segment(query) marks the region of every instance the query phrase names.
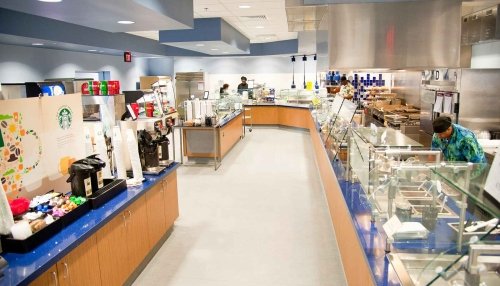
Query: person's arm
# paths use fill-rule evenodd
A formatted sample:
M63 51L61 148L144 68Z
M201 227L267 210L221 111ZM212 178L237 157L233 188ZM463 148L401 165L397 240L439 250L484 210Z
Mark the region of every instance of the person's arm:
M433 135L431 145L431 149L434 150L439 150L441 151L439 142L439 138L434 134ZM428 162L431 162L436 160L436 156L433 155L429 155L427 159ZM445 159L446 158L441 158L441 161L444 161Z
M466 136L462 141L461 147L462 153L467 160L468 162L475 163L483 163L485 162L485 158L484 153L482 148L479 144L476 139L470 136Z

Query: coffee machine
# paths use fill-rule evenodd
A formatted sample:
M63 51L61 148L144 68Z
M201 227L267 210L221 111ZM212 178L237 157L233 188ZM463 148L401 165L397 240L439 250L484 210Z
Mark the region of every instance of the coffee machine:
M158 145L157 141L153 139L153 138L149 132L145 130L138 130L138 142L139 152L142 169L145 174L151 173L155 174L161 172L164 168L160 166L159 162Z
M173 161L169 160L169 146L170 142L167 136L172 132L172 122L167 119L165 121L165 125L161 120L154 122L154 128L156 135L156 141L158 145L159 161L160 165L167 167L173 163Z

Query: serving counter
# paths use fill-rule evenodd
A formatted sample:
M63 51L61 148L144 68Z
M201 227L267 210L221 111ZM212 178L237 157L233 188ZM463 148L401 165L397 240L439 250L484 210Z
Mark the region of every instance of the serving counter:
M130 187L97 209L91 211L36 248L31 252L25 254L5 253L1 254L9 264L0 280L0 285L123 285L135 280L139 274L170 234L174 222L178 215L177 177L176 170L180 164L176 163L157 176L146 176L143 184L136 187Z
M181 143L183 155L180 162L184 163L183 157L194 158L209 158L214 160L215 169L217 169L225 155L239 142L243 135L243 113L240 109L227 115L218 121L220 122L214 126L191 126L179 125L174 127L181 130Z
M464 265L474 249L479 254L484 239L493 244L485 247L497 248L499 236L495 226L488 231L476 234L479 240L469 245L469 239L475 233L466 235L463 231L465 220L471 221L488 220L499 216L498 205L473 195L468 189L469 184L463 184L463 179L474 175L476 169L488 172L481 166L474 166L455 164L435 164L425 170L428 182L442 181L443 193L434 195L428 191L397 191L395 199L405 199L411 202L413 215L412 223L421 223L430 229L421 237L392 236L386 232L383 226L396 210L387 210L387 196L391 200L391 193L398 188L407 187L405 178L423 177L420 173L410 173L421 168L404 165L414 163L410 159L395 170L401 178L397 181L387 180L393 177L381 173L385 166L381 160L371 158L382 152L401 160L405 153L419 154L421 145L397 131L389 129L378 129L376 134L368 128L360 128L352 132L348 151L350 155L346 166L340 160L331 158L321 134L321 125L313 117L318 116L319 112L312 112L305 106L298 106L262 104L245 106L250 114L253 125L276 125L305 128L309 130L320 176L325 193L348 285L391 285L445 285L449 282L466 280L485 281L490 285L498 285L500 277L494 272L500 263L498 260L485 260L486 270L480 274L463 270L467 267L474 270L474 261L464 268L458 269L459 265ZM438 209L435 226L429 220L428 211ZM293 119L285 119L289 110L293 115ZM401 168L411 170L398 173ZM381 186L374 191L370 186ZM344 128L339 128L341 133L345 134ZM415 151L410 150L409 146L416 147ZM349 176L352 171L357 176ZM356 135L363 139L358 141ZM460 180L458 184L452 180Z

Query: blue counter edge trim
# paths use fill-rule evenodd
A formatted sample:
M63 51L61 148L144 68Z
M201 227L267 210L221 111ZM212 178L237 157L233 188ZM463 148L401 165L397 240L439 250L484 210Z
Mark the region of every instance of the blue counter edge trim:
M29 260L30 256L37 255L32 252L46 248L52 248L51 242L59 242L63 243L64 239L67 234L65 230L55 235L50 239L39 246L31 252L22 254L12 253L2 253L2 256L9 262L9 266L4 269L4 276L0 278L0 285L27 285L32 282L74 249L80 244L99 230L121 212L145 194L152 188L157 185L158 181L162 180L176 170L181 165L177 161L173 165L161 173L157 176L145 176L146 180L140 187L130 187L125 190L99 208L91 211L68 226L68 228L75 228L79 225L86 225L94 219L90 217L93 213L96 214L103 212L107 209L112 212L108 214L98 223L85 230L74 238L65 246L54 255L50 257L29 274L24 276L17 274L16 269L16 264L11 263L23 257ZM136 191L125 198L121 198L129 190ZM113 204L117 204L122 203L122 205L113 210L110 209ZM9 270L13 270L14 275L20 275L14 278ZM17 267L26 267L25 265L21 266L17 264ZM34 260L37 257L30 257ZM73 232L71 235L75 235Z

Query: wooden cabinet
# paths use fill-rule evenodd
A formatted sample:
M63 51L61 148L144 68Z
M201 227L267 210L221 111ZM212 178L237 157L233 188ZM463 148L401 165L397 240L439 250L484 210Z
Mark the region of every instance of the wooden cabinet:
M66 285L76 286L81 285L83 286L88 285L101 285L100 268L96 242L96 237L92 236L86 240L57 263L57 268L59 285L63 286Z
M302 128L307 129L311 128L308 119L310 116L310 112L308 109L298 108L280 107L278 110L278 114L279 124L285 126Z
M175 171L167 177L164 182L164 205L166 224L166 230L170 229L179 215L178 195L177 184L177 178L176 171Z
M99 256L101 281L102 279L102 285L122 285L128 277L130 270L128 260L127 245L126 228L125 230L126 217L124 213L120 213L103 227L96 233L98 254Z
M165 232L166 226L166 217L164 203L165 192L164 189L165 181L162 182L153 187L146 195L147 212L148 226L148 230L149 244L150 248L154 247L159 240L161 239Z
M51 268L41 275L35 280L31 283L28 285L33 286L58 286L58 275L56 265L53 265Z
M165 233L171 228L179 214L176 171L174 171L154 186L123 211L119 213L93 235L78 246L29 285L35 286L55 286L104 285L108 286L123 285Z
M148 242L148 222L146 200L144 195L126 209L127 216L126 233L128 251L128 259L130 263L130 273L140 264L149 252L150 248Z
M36 286L58 286L101 285L100 267L95 236L91 236L76 248L54 265L48 270L29 285Z
M245 111L245 116L251 116L251 119L245 120L245 125L250 125L251 122L254 125L278 125L278 107L274 106L247 106L244 108L249 108L250 110Z
M150 249L148 241L148 229L147 212L145 196L143 196L114 218L100 230L97 233L97 247L99 255L99 260L101 265L100 269L102 285L122 285L133 271L145 257Z
M242 114L240 114L226 125L221 128L219 132L219 151L222 159L230 150L241 138L243 134L243 125L242 118L243 120Z

